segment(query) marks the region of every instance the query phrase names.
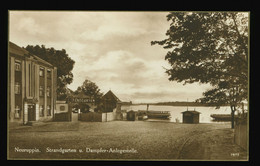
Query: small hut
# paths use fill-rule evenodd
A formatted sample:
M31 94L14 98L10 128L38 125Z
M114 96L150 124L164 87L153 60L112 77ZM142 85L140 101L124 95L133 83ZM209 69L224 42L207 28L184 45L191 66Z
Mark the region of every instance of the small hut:
M127 120L130 121L135 121L136 117L136 113L132 110L128 112L127 113Z
M193 110L195 111L187 111L189 110L182 112L183 116L183 123L189 123L194 124L199 123L199 118L200 112Z

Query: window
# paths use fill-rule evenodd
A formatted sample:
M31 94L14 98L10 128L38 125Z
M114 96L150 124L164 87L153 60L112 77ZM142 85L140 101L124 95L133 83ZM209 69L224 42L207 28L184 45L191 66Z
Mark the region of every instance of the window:
M47 78L50 79L51 79L51 70L47 70Z
M49 104L47 107L47 116L51 116L51 108Z
M60 111L65 111L65 106L60 106Z
M20 94L21 93L20 84L19 82L15 82L15 94Z
M21 63L19 62L15 62L15 71L21 71Z
M39 94L41 97L44 96L44 90L43 86L40 86L39 89Z
M15 118L20 118L20 114L21 110L20 112L20 108L21 107L17 106L15 108Z
M50 87L48 86L46 90L47 96L47 97L51 97L50 91Z
M40 67L39 76L44 77L44 68Z
M40 117L44 117L44 106L42 104L39 109L40 113Z

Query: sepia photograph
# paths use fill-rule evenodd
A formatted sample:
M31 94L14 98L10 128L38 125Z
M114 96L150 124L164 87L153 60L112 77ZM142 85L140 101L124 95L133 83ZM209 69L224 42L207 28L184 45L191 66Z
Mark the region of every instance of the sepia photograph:
M249 161L249 86L250 12L246 11L92 11L84 10L80 11L44 10L8 10L8 44L7 123L7 160L60 160L149 161Z

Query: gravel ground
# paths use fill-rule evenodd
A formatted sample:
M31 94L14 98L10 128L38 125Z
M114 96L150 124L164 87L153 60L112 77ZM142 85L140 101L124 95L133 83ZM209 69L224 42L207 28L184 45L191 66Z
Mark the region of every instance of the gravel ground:
M230 123L216 124L181 124L160 122L132 121L113 121L111 122L47 122L32 126L13 126L9 128L9 159L75 159L79 160L84 159L92 159L96 160L100 159L148 160L247 160L247 152L233 143L233 138L234 132L230 127Z

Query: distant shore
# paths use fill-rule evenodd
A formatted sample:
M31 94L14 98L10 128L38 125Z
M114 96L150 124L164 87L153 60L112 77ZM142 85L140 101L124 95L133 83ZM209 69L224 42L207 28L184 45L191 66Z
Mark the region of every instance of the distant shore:
M181 101L178 101L174 102L166 102L150 103L138 103L126 102L122 102L122 105L156 105L171 106L190 106L205 107L216 107L216 105L212 104L205 104L197 102L189 102ZM227 104L225 105L221 105L224 106L230 106Z

